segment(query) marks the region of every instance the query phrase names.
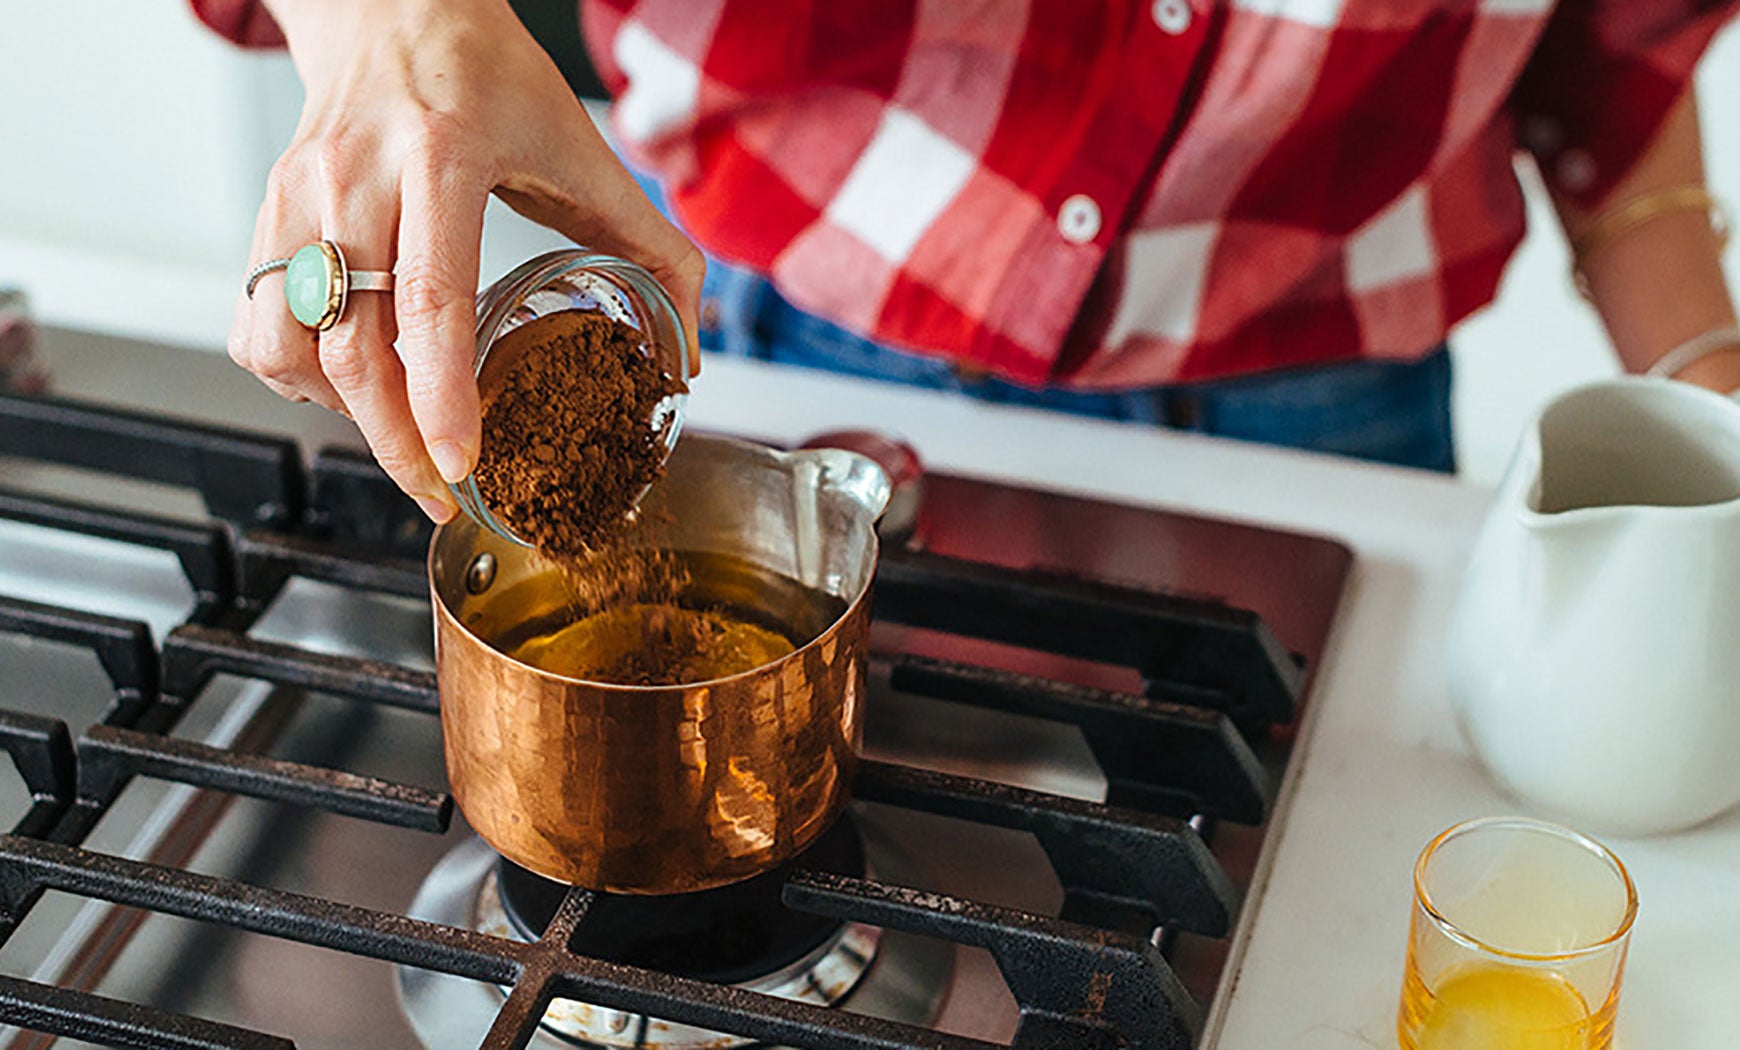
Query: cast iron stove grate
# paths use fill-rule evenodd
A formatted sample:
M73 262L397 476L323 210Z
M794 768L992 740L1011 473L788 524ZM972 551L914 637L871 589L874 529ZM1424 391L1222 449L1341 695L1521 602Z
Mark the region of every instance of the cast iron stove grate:
M0 739L35 798L28 812L0 842L0 942L50 889L494 983L510 990L483 1047L525 1047L555 997L806 1049L984 1048L1001 1045L585 957L569 947L593 895L570 890L539 938L527 943L81 848L96 823L134 777L194 784L213 797L244 796L434 832L447 828L453 803L446 793L254 754L247 737L226 749L169 735L220 673L436 715L432 673L253 638L247 631L293 578L418 598L426 594L416 513L361 456L324 452L306 473L293 442L61 401L0 397L0 453L193 487L214 520L191 524L0 490L0 517L173 551L197 597L191 615L157 644L144 624L0 595L0 630L89 648L109 678L114 696L102 718L76 735L54 718L0 711ZM1178 931L1224 938L1237 912L1237 891L1201 837L1219 820L1259 825L1268 814L1272 771L1256 755L1268 726L1289 723L1305 683L1301 662L1279 645L1257 615L1223 605L1051 573L1024 572L930 553L888 549L878 574L877 619L1135 667L1150 685L1142 696L907 654L879 658L895 689L937 700L1023 713L1077 725L1108 779L1107 801L1091 802L903 765L865 761L855 783L856 798L1030 832L1044 849L1065 892L1059 915L1041 915L857 877L797 870L782 891L787 908L986 948L1021 1010L1016 1047L1192 1047L1202 1016L1161 951ZM263 1049L295 1045L278 1036L13 977L0 977L0 1021L115 1047Z

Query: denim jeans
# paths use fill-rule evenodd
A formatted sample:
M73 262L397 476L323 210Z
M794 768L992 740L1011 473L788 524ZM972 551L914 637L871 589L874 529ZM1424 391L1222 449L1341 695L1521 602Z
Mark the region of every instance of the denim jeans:
M1456 469L1450 415L1451 360L1443 345L1416 362L1356 361L1225 380L1101 392L1027 387L976 374L944 360L892 350L792 306L762 276L709 258L700 332L701 346L711 351L933 389L951 390L980 400L1139 423L1446 472ZM661 200L656 183L642 181L656 202Z

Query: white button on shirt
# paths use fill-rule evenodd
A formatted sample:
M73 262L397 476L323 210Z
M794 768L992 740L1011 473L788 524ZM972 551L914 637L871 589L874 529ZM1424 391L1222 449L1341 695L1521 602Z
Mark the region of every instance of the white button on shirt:
M1177 35L1187 31L1192 21L1193 13L1186 0L1154 0L1151 9L1151 15L1160 29L1168 34Z
M1581 192L1593 184L1598 174L1597 166L1593 156L1588 151L1578 148L1565 149L1559 156L1555 165L1555 173L1561 188L1573 193Z
M1083 194L1074 194L1063 201L1057 214L1057 224L1059 232L1064 239L1076 244L1084 244L1093 240L1100 232L1102 219L1099 207L1091 197Z

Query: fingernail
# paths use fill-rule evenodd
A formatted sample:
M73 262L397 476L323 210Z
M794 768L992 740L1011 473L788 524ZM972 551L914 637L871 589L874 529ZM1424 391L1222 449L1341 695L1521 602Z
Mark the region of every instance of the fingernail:
M420 508L435 524L443 524L455 517L458 509L451 503L432 496L418 496L413 497Z
M456 483L463 480L471 471L470 461L464 450L454 441L441 441L433 445L429 450L430 456L442 478L449 483Z

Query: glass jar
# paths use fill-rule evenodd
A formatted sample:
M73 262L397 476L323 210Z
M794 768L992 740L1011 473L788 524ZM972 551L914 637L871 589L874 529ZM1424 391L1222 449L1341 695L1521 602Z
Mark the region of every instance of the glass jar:
M643 348L667 374L680 380L680 390L658 402L648 423L668 456L680 433L690 377L685 331L667 291L647 270L628 260L579 248L552 251L526 261L479 294L477 306L475 373L482 403L487 404L491 388L516 362L492 351L503 336L529 322L562 311L597 312L640 331L645 338ZM529 546L493 514L477 485L474 473L449 486L462 511L483 528L521 546Z

